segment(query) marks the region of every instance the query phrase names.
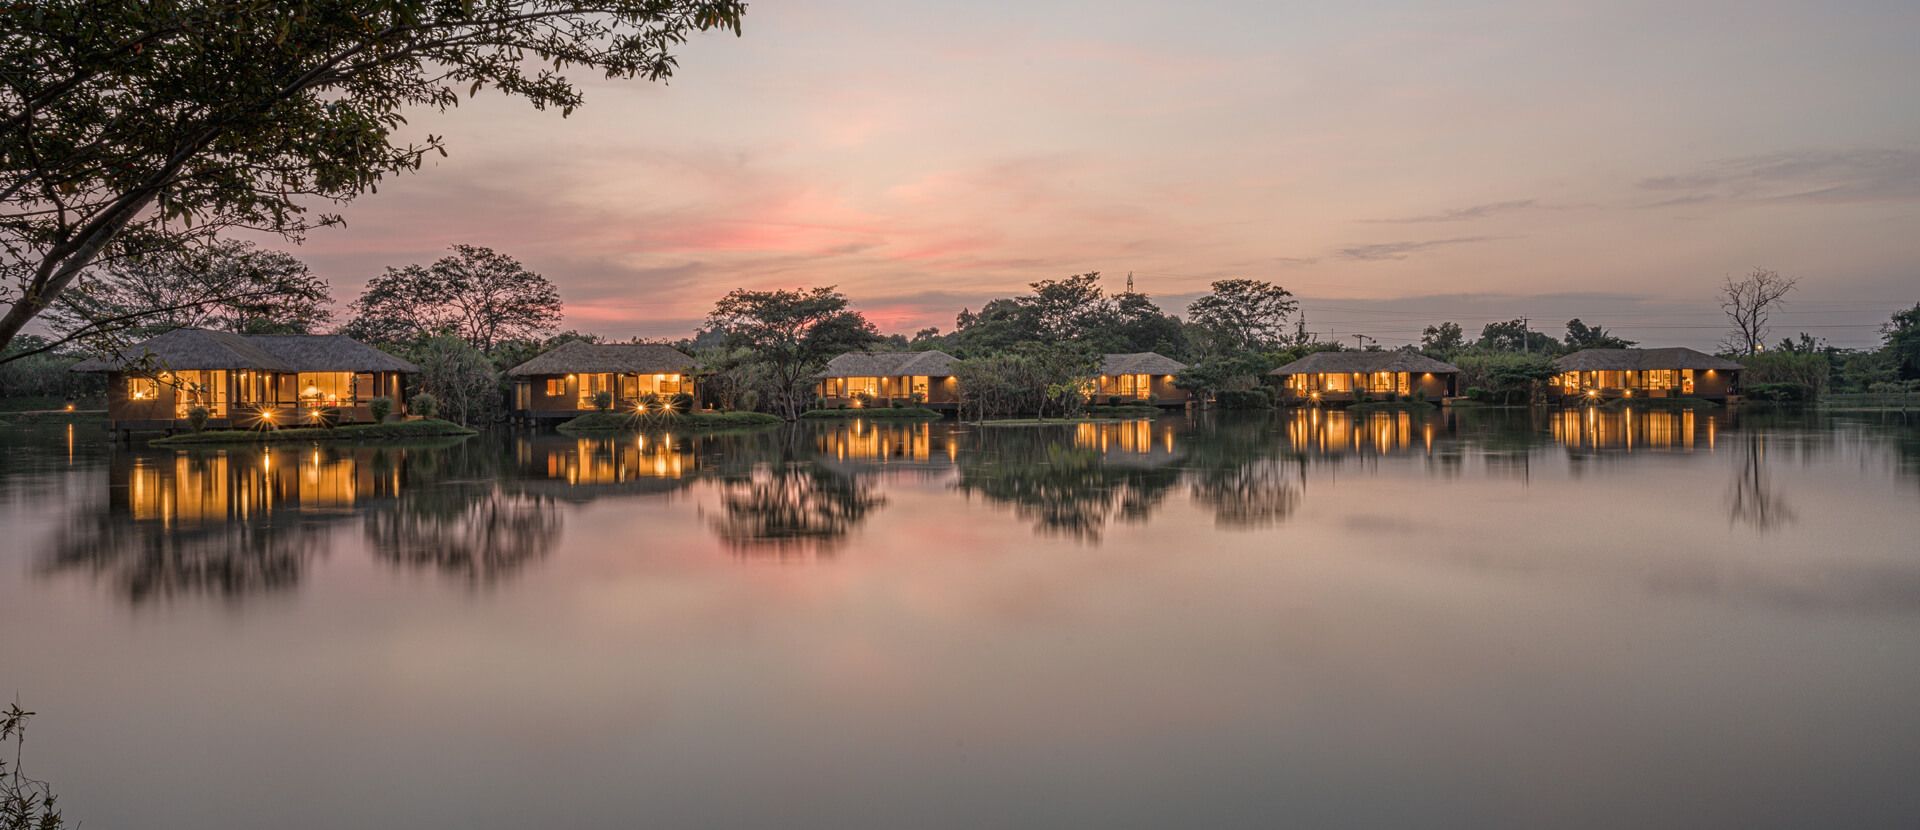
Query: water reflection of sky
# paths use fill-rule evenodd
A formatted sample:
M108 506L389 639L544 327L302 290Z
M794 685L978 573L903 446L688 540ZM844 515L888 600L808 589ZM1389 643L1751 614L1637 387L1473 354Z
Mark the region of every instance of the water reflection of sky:
M1457 413L1442 417L1331 412L1013 428L863 422L741 434L592 437L521 435L431 446L161 452L78 438L1 438L0 679L41 712L33 760L75 813L100 826L525 826L552 814L511 794L535 784L572 819L601 825L644 814L664 824L752 826L1049 824L1270 825L1275 815L1310 823L1637 824L1897 823L1920 810L1904 779L1920 740L1908 703L1920 688L1920 579L1915 428L1897 421L1680 412ZM181 799L213 779L221 797Z

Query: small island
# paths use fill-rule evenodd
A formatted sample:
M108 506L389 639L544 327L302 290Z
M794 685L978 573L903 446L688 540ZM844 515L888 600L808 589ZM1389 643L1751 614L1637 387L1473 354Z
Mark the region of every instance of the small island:
M335 427L322 426L269 429L218 429L182 433L149 441L150 446L167 446L327 441L387 441L437 437L464 437L477 434L476 430L445 420L425 418L413 420L343 425Z

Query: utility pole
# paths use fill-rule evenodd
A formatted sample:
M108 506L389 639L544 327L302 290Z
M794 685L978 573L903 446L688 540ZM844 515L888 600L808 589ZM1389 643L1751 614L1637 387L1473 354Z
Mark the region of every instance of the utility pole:
M1357 333L1351 336L1355 338L1359 348L1364 351L1366 340L1375 340L1377 343L1377 338L1372 338L1367 335Z
M1530 319L1524 316L1521 320L1523 327L1523 332L1522 336L1523 344L1523 353L1530 353Z
M1127 276L1126 285L1126 293L1131 294L1135 291L1133 272L1129 271Z

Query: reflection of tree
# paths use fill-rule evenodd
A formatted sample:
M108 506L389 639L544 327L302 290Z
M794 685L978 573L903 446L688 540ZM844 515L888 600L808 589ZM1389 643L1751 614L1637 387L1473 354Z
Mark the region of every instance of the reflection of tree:
M366 514L364 529L376 556L398 565L434 570L472 585L491 584L515 574L529 562L546 557L557 543L563 521L551 498L505 491L494 485L477 486L445 486L408 495L391 508Z
M1068 445L1059 434L1047 429L1025 428L1017 430L1000 430L983 437L981 451L968 456L962 464L959 486L964 492L980 494L993 501L1010 503L1021 518L1036 522L1037 530L1097 542L1110 520L1145 521L1180 480L1180 470L1170 466L1145 466L1111 463L1096 449Z
M1729 492L1729 522L1745 524L1763 533L1791 523L1797 517L1773 488L1767 471L1765 437L1762 433L1750 433L1743 440L1744 456L1741 467Z
M712 523L717 534L734 552L746 554L826 553L835 547L873 510L885 502L871 483L808 461L764 464L749 472L725 476L719 480L721 515Z
M104 511L77 514L38 566L43 573L81 572L113 585L116 592L133 604L193 595L213 595L233 602L254 594L293 589L311 561L326 553L330 528L327 523L297 516L266 516L187 526L164 527L132 522L124 515Z
M1194 502L1212 509L1219 528L1254 529L1273 526L1285 520L1298 507L1305 470L1305 457L1280 458L1281 445L1276 439L1273 420L1263 417L1227 417L1189 435L1183 441L1186 465L1191 471L1191 494ZM1297 413L1292 417L1283 416L1283 427L1300 421Z
M1197 471L1193 478L1191 493L1195 502L1214 509L1216 523L1220 528L1255 529L1274 526L1288 518L1298 506L1302 493L1299 483L1300 473L1296 466L1276 459L1258 459L1225 469Z

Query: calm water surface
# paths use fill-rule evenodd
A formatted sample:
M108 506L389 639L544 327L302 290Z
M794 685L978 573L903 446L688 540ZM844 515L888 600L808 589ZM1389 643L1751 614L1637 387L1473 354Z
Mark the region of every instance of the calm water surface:
M1920 428L1895 416L1460 412L1451 416L1296 414L1037 428L847 424L718 436L491 435L451 445L178 452L113 446L88 429L0 433L0 691L39 711L27 749L29 772L53 782L70 817L97 828L689 826L694 827L1269 826L1915 826L1920 809Z

